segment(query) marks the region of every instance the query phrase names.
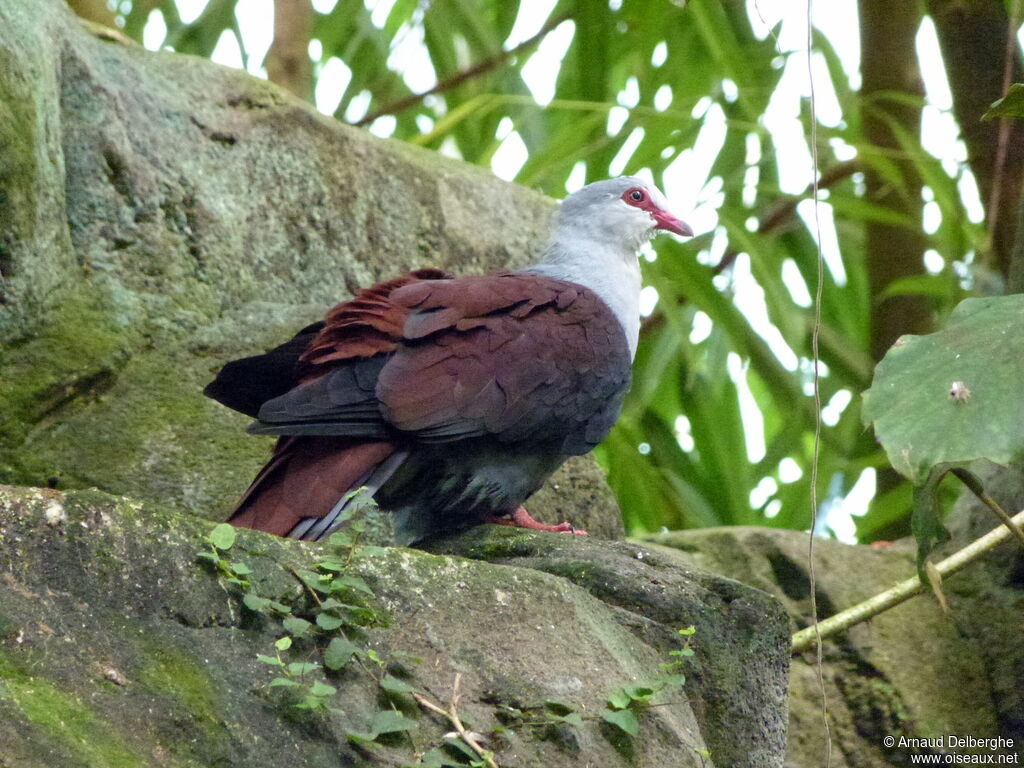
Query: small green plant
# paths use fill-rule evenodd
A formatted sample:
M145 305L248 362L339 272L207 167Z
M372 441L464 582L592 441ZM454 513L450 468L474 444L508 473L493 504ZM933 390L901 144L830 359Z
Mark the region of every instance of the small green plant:
M197 553L197 557L211 563L217 572L218 576L228 583L237 585L244 590L249 590L252 584L245 578L251 574L251 570L245 563L229 561L226 556L227 552L232 548L236 539L236 532L234 527L227 523L223 523L216 526L204 539L209 549Z
M286 603L259 594L249 577L254 573L246 564L228 559L228 553L236 542L236 530L229 524L218 525L204 538L207 548L197 553L197 558L210 564L220 580L238 590L243 605L252 612L280 621L284 633L274 641L273 654L257 654L258 661L274 669L275 675L265 686L282 694L281 704L296 711L345 713L331 704L339 690L327 680L354 664L377 683L385 707L374 714L366 730L349 730L348 741L364 751L380 741L409 736L420 724L401 710L414 711L417 705L454 717L462 730L445 736L440 743L421 755L421 765L497 768L489 752L480 747L475 734L462 728L457 711L457 681L451 711L442 709L423 694L417 686L403 678L402 659L417 663L422 660L396 651L384 657L365 643L365 629L386 623L373 606L374 592L365 580L351 571L357 550L369 555L378 548L359 545L364 528L362 521L350 519L373 500L363 494L349 504L341 519L350 525L328 537L328 552L306 568L288 568L289 573L302 585L304 597ZM310 660L310 654L319 654L319 660Z
M396 652L385 657L366 645L366 629L387 623L374 607L374 590L351 568L357 549L370 554L376 547L360 547L361 521L352 520L346 530L333 533L328 540L329 551L306 568L287 570L303 586L302 597L284 602L259 594L252 582L253 571L248 565L228 557L236 541L236 530L228 524L219 524L204 539L206 546L196 557L210 565L221 581L234 589L246 609L280 622L284 633L274 641L272 654L257 654L257 660L275 670L265 687L281 693L281 704L295 711L346 713L332 706L339 689L328 681L353 665L376 682L384 706L374 714L366 730L351 729L347 734L349 742L362 750L371 750L375 744L401 738L409 738L418 756L414 765L429 768L498 768L493 752L481 745L485 738L471 730L460 709L459 678L456 674L448 707L433 701L408 679L399 657L418 663L422 660ZM678 630L683 647L669 652L670 660L661 666L664 674L648 684L620 687L608 697L605 708L597 715L584 715L566 702L551 699L535 707L499 706L497 716L503 725L494 730L496 735L524 727L540 738L549 738L560 729L582 727L586 721L605 721L631 738L639 735L639 714L653 705L658 694L685 684L682 668L693 652L689 643L695 631L693 626ZM409 715L417 706L442 717L455 729L420 752L411 738L420 724ZM353 504L345 516L347 522L364 504Z
M362 578L349 572L364 527L361 520L352 520L346 531L335 532L328 538L329 552L307 569L288 568L291 575L303 585L307 599L285 603L259 594L249 579L253 572L248 565L229 559L228 554L236 542L236 529L227 523L218 525L204 539L208 547L196 554L199 559L209 563L222 581L237 588L244 606L251 611L280 620L285 633L274 641L274 654L257 654L257 660L274 668L277 674L266 686L286 694L282 703L299 710L327 710L338 689L323 678L325 674L340 672L355 658L381 686L386 696L396 696L404 683L387 673L388 663L358 640L363 629L385 623L372 606L373 591ZM346 522L373 501L362 493L350 503L341 518ZM395 731L394 723L385 718L370 727L378 735ZM309 652L321 654L320 661L309 660Z
M671 661L661 666L665 674L652 682L643 685L620 687L607 698L607 706L600 714L601 719L615 727L631 737L636 737L639 733L639 725L638 714L654 704L654 699L664 691L679 688L685 684L686 678L682 671L686 659L695 655L689 643L696 630L692 625L677 631L683 641L683 647L669 652Z
M543 705L530 707L516 707L502 704L498 710L498 717L507 729L512 730L523 728L530 729L536 737L551 738L559 727L568 726L576 728L582 727L585 721L604 721L629 737L637 737L639 733L639 717L643 711L653 706L660 706L654 700L664 692L683 687L686 679L682 671L687 659L695 655L690 643L696 630L692 625L677 631L682 641L682 647L669 652L670 661L660 666L664 673L651 682L633 686L624 686L617 689L607 698L605 708L596 716L583 715L570 704L556 700L545 701ZM708 757L707 750L694 748L696 752L704 757Z

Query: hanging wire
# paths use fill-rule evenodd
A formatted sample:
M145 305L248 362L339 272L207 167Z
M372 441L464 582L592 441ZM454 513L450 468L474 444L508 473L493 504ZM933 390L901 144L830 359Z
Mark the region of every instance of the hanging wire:
M815 405L815 427L810 480L811 525L808 537L808 563L812 620L816 638L816 672L821 695L821 712L826 738L826 768L831 767L832 743L828 714L828 702L823 669L823 652L818 617L816 594L816 578L814 566L814 544L818 513L817 483L820 457L821 429L822 425L821 410L819 337L822 320L821 304L823 296L824 273L819 206L819 163L817 138L816 97L813 72L813 0L806 0L806 57L810 96L810 145L812 160L812 189L817 262L817 278L814 305L814 316L812 340L813 389Z

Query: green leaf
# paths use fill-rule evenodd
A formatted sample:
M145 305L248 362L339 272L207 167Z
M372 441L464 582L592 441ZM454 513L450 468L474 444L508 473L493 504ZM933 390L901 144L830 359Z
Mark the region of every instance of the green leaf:
M332 557L328 557L321 560L316 563L317 567L325 570L334 571L344 571L348 566L344 559Z
M232 571L238 576L244 576L248 575L252 573L251 569L245 564L240 562L232 562L230 565Z
M609 696L607 700L610 706L614 709L626 709L630 704L632 699L625 689L619 689Z
M630 736L636 737L639 732L639 723L634 713L627 709L611 710L613 709L606 709L601 712L601 719L615 726Z
M661 685L657 687L647 686L638 686L624 689L624 691L633 701L646 702L665 686Z
M347 639L343 637L335 637L330 642L324 654L324 663L327 668L333 670L338 670L344 668L354 654L360 650L360 648Z
M197 552L196 557L213 562L215 564L219 564L224 560L220 556L211 552Z
M318 710L325 707L326 699L325 697L318 696L311 694L307 694L300 702L294 705L297 709L314 710Z
M251 592L247 592L243 598L243 603L246 607L255 612L260 612L269 605L271 601L265 598L259 596Z
M315 681L311 687L310 691L311 695L321 697L334 696L337 692L336 688L321 681Z
M268 687L299 687L301 684L292 679L284 677L276 677L268 683Z
M262 654L257 654L257 659L261 662L269 665L283 667L285 666L285 663L281 660L279 658Z
M350 535L344 531L337 531L328 536L328 544L333 547L340 549L344 549L352 546L353 541Z
M306 635L313 626L309 621L296 617L291 616L284 619L282 623L286 630L296 637L302 637Z
M563 716L552 716L557 720L577 728L583 728L584 723L580 714L576 712L573 712Z
M303 676L313 672L319 668L318 664L310 662L292 662L287 665L287 668L290 674L294 676Z
M421 764L422 768L463 768L464 764L453 760L440 748L433 748L422 755Z
M316 618L316 624L322 629L329 632L337 629L345 623L343 619L328 613L319 613Z
M967 300L955 309L945 330L924 336L904 336L891 348L876 369L873 385L864 395L863 419L872 425L894 468L918 485L925 483L932 468L943 463L964 464L982 457L1003 465L1024 457L1024 399L1020 394L1020 382L1024 380L1024 294Z
M393 710L384 710L379 712L374 716L371 727L372 731L378 736L383 734L417 729L418 725L415 721Z
M1024 118L1024 84L1014 83L1010 88L1006 96L994 102L981 119L992 119L1000 117Z
M450 733L445 735L444 739L449 746L459 751L472 761L478 757L474 750L472 750L456 733Z
M550 699L544 702L544 709L554 715L559 716L565 716L575 712L575 707L568 703L560 700Z
M235 542L236 538L236 531L235 527L227 523L223 523L216 526L207 537L211 544L221 551L229 550Z
M389 693L396 694L410 694L416 692L419 688L407 682L390 675L386 675L380 682L380 687Z
M934 548L949 540L951 535L939 518L939 506L937 498L940 483L953 466L944 463L933 468L925 482L914 489L913 508L911 527L918 546L916 563L920 582L925 585L929 584L925 570L927 558Z
M291 606L274 600L269 600L268 603L269 607L275 611L282 614L286 614L291 613Z
M275 641L275 646L279 651L283 651L287 650L291 647L293 642L292 637L288 636L283 637Z
M369 595L374 595L373 591L366 583L363 579L357 576L346 576L337 576L332 582L335 589L342 586L355 589L363 592Z

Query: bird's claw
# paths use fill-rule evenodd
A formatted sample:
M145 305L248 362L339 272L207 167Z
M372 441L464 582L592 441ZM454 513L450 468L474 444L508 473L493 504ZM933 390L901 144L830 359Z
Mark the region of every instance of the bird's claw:
M535 520L522 505L516 511L506 516L489 516L484 520L489 523L553 532L564 532L576 535L587 535L586 531L576 528L566 520L558 525L548 525Z

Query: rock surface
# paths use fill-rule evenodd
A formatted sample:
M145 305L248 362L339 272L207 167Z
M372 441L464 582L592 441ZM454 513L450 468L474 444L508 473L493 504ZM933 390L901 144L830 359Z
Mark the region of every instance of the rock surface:
M824 671L835 768L867 766L910 765L911 756L940 750L887 748L885 736L931 739L950 735L1011 738L1019 754L1024 745L1020 729L1023 658L1018 629L1024 594L1012 581L1020 571L1021 552L1011 544L1005 544L990 557L945 581L944 588L953 612L947 617L932 596L917 597L824 643ZM697 568L720 573L770 593L783 603L797 630L811 624L806 535L800 532L749 527L674 532L645 538L644 545L670 549L676 558ZM815 543L815 575L819 617L826 618L915 575L915 544L907 539L883 549L818 539ZM826 740L814 651L793 659L790 682L787 767L817 766L825 764ZM975 536L992 529L995 518L986 511L975 524ZM963 756L970 750L948 749ZM969 543L965 534L957 546Z
M373 548L354 557L348 575L361 575L376 593L370 602L387 623L367 630L362 642L385 660L402 660L409 682L446 706L456 674L461 674L461 715L481 734L490 735L510 707L531 711L551 698L565 702L584 718L582 725L534 729L514 725L488 742L500 766L781 766L786 666L786 625L776 602L762 593L722 578L690 572L634 545L585 542L551 534L484 526L435 545L435 549L494 559L494 563L398 548ZM257 661L257 654L274 655L274 640L285 633L277 620L242 607L240 592L198 561L210 523L97 492L0 488L0 754L17 768L135 766L404 766L439 743L452 726L414 708L404 710L416 723L411 739L355 747L346 739L351 731L366 731L376 713L385 709L372 667L353 665L327 677L345 714L296 712L267 685L277 670ZM310 604L292 571L306 569L324 548L243 530L229 557L249 565L258 594L292 605ZM688 622L697 625L688 697L676 689L639 716L639 734L630 739L598 717L615 688L655 681L679 640L673 629ZM299 639L287 660L320 661L315 644Z
M986 672L991 691L994 713L1001 735L1014 741L1020 762L1024 762L1024 645L1021 641L1024 620L1024 550L1011 541L990 552L979 562L946 582L945 587L957 628L976 648ZM946 555L990 531L997 523L990 510L970 493L964 493L951 513L948 523L953 539L942 549ZM986 489L1006 511L1015 514L1024 508L1024 470L1020 467L998 467L982 461L972 468L983 480Z
M464 535L423 543L428 551L484 560L488 562L542 571L571 581L619 611L619 619L639 637L668 654L678 640L676 628L692 625L696 630L694 665L687 670L687 693L702 723L715 723L715 727L705 731L705 739L715 759L723 765L770 765L786 749L784 718L776 715L784 710L787 686L789 623L779 604L766 593L711 573L682 566L678 558L657 553L631 543L610 543L584 539L509 537L480 539L472 530Z

